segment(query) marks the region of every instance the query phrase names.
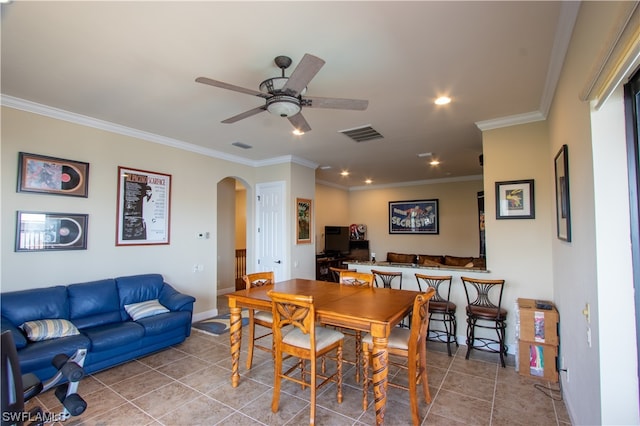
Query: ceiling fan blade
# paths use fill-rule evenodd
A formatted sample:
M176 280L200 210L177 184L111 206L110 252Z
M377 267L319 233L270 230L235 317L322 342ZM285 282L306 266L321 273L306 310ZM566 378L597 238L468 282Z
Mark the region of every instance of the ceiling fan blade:
M234 123L245 118L255 115L261 112L266 111L266 105L264 106L257 107L234 116L224 120L221 122L227 124Z
M298 96L299 94L307 85L322 67L325 63L325 61L315 56L306 53L295 69L282 89L285 94L292 96Z
M347 99L315 97L304 97L301 104L305 107L320 108L327 108L351 110L366 110L368 106L368 100Z
M262 92L234 85L222 82L205 77L199 77L194 81L201 83L213 86L238 92L256 96L267 99L271 95L263 93Z
M298 113L292 116L288 117L287 117L290 122L293 126L296 129L303 132L307 132L311 131L311 128L308 123L304 117L301 113Z

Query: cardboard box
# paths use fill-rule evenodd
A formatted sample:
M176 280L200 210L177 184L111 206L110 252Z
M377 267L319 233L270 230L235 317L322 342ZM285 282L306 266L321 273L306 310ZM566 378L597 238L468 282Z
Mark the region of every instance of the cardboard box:
M522 376L553 382L558 382L558 377L557 364L558 350L557 346L539 343L523 341L519 341L518 346L518 373Z
M518 302L520 327L519 325L519 340L524 341L554 345L558 345L558 327L559 315L554 305L551 310L536 309L536 303L534 299L525 299L519 298Z

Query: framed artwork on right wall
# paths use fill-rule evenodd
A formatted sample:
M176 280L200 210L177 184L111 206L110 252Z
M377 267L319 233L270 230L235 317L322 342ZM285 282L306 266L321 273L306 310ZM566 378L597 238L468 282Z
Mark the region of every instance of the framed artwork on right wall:
M568 146L564 144L555 157L554 163L555 169L556 208L557 230L557 238L571 243L571 223L570 202L569 179L568 156Z

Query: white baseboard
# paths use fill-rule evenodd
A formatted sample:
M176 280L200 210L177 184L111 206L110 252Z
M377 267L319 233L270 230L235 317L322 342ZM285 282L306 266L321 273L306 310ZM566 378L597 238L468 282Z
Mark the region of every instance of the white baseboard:
M218 308L214 309L203 312L198 313L193 315L193 319L192 322L197 322L206 319L214 317L218 315Z

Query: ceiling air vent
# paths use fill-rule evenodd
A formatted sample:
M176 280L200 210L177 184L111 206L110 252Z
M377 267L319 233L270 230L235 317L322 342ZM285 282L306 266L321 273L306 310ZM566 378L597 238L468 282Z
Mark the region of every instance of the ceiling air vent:
M347 136L357 142L363 142L381 138L383 138L383 136L369 125L361 127L343 130L338 131Z
M233 142L231 145L244 149L251 149L252 147L251 145L245 144L241 142Z

